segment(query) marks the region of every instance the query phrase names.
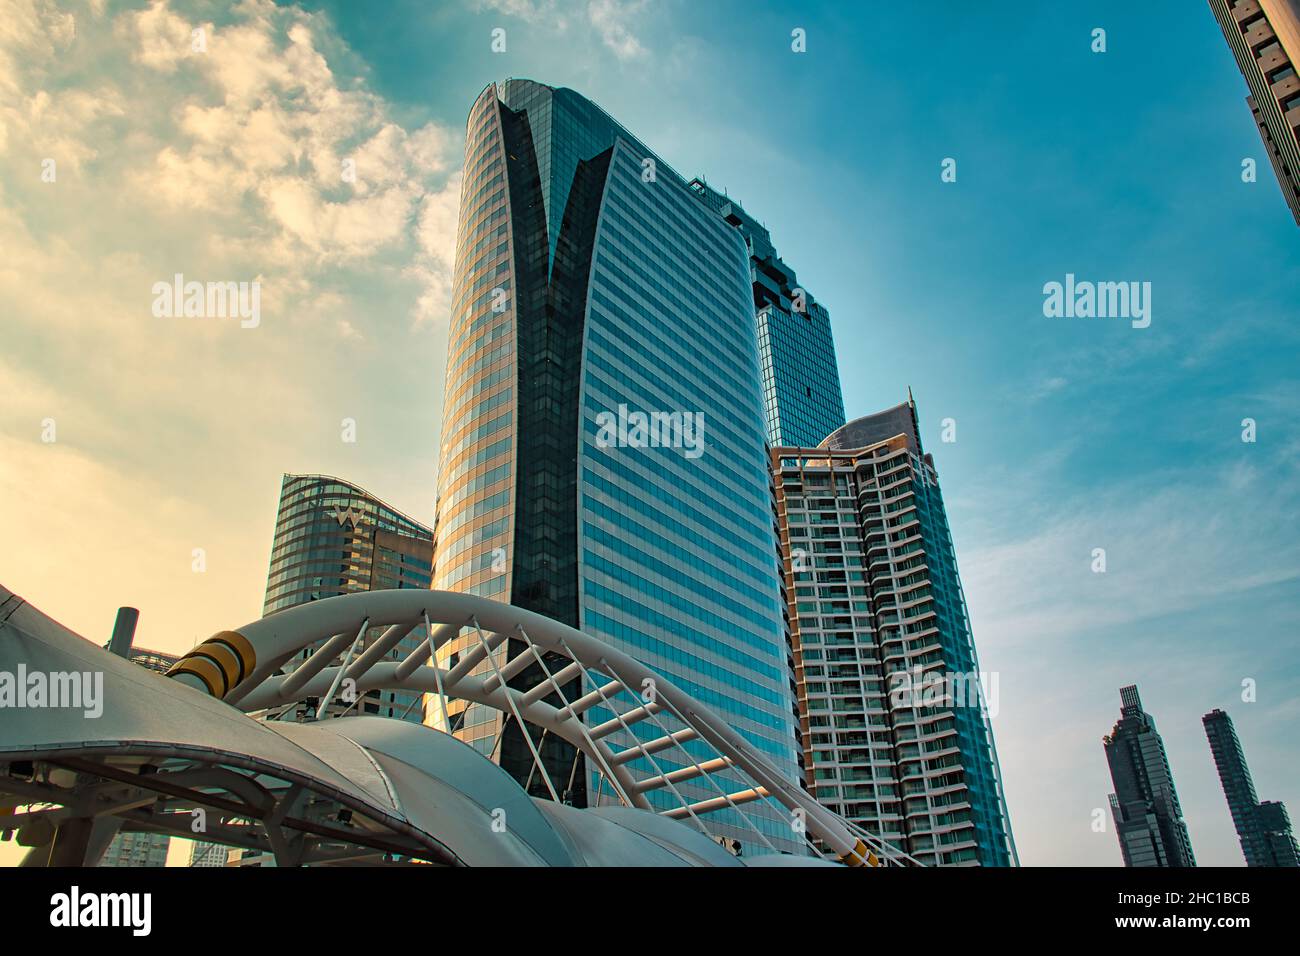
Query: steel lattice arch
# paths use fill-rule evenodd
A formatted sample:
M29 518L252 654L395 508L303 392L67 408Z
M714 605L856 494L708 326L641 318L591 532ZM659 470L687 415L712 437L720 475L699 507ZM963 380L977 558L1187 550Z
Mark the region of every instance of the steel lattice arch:
M830 861L854 865L911 865L915 862L822 806L710 709L635 658L579 630L511 605L461 593L413 590L370 591L314 601L212 636L179 660L165 677L140 668L79 637L0 587L0 669L104 675L103 714L94 720L75 710L18 711L0 730L0 825L31 847L26 864L93 864L119 830L167 833L268 854L281 866L428 862L449 865L800 865ZM535 798L479 751L437 729L394 718L331 715L330 703L390 688L422 693L445 726L449 699L496 709L521 726L548 796ZM578 808L564 805L537 752L537 741L551 733L575 747L617 797L617 805ZM780 854L743 809L759 800L778 806L810 849L807 856ZM712 834L709 817L722 809L747 822L772 853L734 857ZM461 634L473 635L468 648L450 667L437 666L437 648ZM279 719L307 699L320 700L316 720ZM680 791L685 782L713 788L714 797L691 800ZM413 631L424 637L417 649L395 660L396 649ZM647 795L659 789L675 797L674 807L656 810ZM614 718L591 724L583 715L597 705ZM508 639L524 649L507 661L497 652ZM566 697L577 677L586 693ZM365 634L379 634L356 653Z

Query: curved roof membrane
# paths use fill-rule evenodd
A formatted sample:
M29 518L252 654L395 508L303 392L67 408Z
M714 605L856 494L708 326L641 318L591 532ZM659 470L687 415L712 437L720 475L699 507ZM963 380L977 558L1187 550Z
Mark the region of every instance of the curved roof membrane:
M217 636L223 646L249 659L236 664L205 641L174 665L169 679L88 642L0 586L0 691L6 712L0 724L0 828L17 831L20 844L30 847L25 865L94 865L114 833L124 829L196 837L191 823L202 814L202 839L274 857L278 865L406 864L556 866L737 866L769 857L737 858L709 835L707 816L719 809L742 815L745 802L773 799L807 830L810 847L847 863L876 865L888 851L816 803L707 709L631 658L572 628L506 605L460 594L403 590L350 595L305 605ZM510 713L522 723L565 737L606 773L624 805L580 808L529 796L514 778L471 746L431 727L380 716L345 716L299 722L277 719L285 702L332 695L346 674L360 693L371 687L401 687L460 697ZM585 674L622 727L652 718L668 731L660 740L620 753L601 742L605 732L582 721L583 701L556 700L557 681L517 687L518 665L475 677L464 661L447 671L429 664L431 646L467 627L491 629L483 648L499 646L508 633L531 659L549 658ZM397 638L420 626L430 638L418 660L392 661L343 653L347 641L329 641L300 665L313 675L292 685L280 665L331 635L358 633L385 624ZM721 768L744 773L753 786L709 801L656 812L644 794ZM686 753L686 765L656 775L643 769L674 747ZM686 741L708 744L718 756L703 763L684 749ZM192 665L198 659L228 670L220 681ZM813 854L779 857L787 866L822 862ZM657 683L657 697L647 704L639 695L647 677ZM629 687L640 707L612 704Z

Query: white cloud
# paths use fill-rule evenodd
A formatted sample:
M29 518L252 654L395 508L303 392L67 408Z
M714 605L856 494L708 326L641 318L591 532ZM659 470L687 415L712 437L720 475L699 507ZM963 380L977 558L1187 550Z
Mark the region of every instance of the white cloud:
M451 293L451 277L453 272L461 177L459 173L449 181L443 191L423 196L418 218L418 239L421 256L409 271L419 277L425 290L417 306L420 315L426 319L445 314L450 307Z
M18 91L32 68L71 46L76 36L76 20L72 13L60 10L51 0L12 0L6 4L5 14L0 19L0 92L7 98Z
M1300 545L1279 539L1268 562L1257 561L1259 541L1275 539L1274 515L1288 513L1291 493L1261 479L1248 462L1209 467L1193 481L1167 475L1161 485L1150 475L1121 486L1095 490L1080 499L1064 500L1029 534L961 555L973 615L978 614L986 633L997 634L999 640L1029 646L1046 638L1059 640L1093 629L1131 625L1153 617L1190 610L1251 589L1300 579ZM1092 571L1094 548L1105 550L1106 572Z
M131 180L144 198L203 211L235 210L242 216L247 201L275 228L265 233L267 257L277 263L296 262L300 266L362 260L398 245L416 251L413 227L425 193L436 193L460 155L456 135L431 123L409 132L390 118L385 102L358 84L341 85L318 48L315 32L321 23L300 11L279 8L263 0L245 0L242 21L211 30L207 53L187 55L182 63L198 89L175 109L180 146L173 141L159 150L154 167L137 171ZM165 70L175 69L183 60L159 55L157 35L167 37L167 50L182 31L181 19L161 3L133 17L137 59ZM428 267L423 273L435 289L445 279Z
M556 0L476 0L475 7L480 10L488 10L525 20L530 23L549 23L561 31L566 27L566 21L560 11Z
M568 8L575 7L581 11L575 18L589 26L601 43L619 59L626 61L638 59L646 55L647 51L634 31L632 22L647 5L646 0L590 0L562 5L553 0L475 0L474 6L477 10L495 12L507 17L517 18L531 25L548 26L557 32L565 32L569 25Z
M166 74L174 73L182 61L192 56L203 55L192 51L195 44L194 30L203 30L206 38L212 35L212 23L192 23L174 13L165 0L157 0L148 7L133 14L126 14L119 22L119 33L134 40L133 61Z
M16 0L13 15L0 19L0 162L13 173L0 181L0 299L5 303L6 347L0 366L0 393L19 397L0 406L0 482L21 534L40 554L0 553L0 580L95 637L113 601L142 606L142 640L178 651L212 631L255 617L259 607L280 472L305 470L348 475L418 516L431 513L441 350L449 297L462 134L435 124L405 126L347 63L348 53L324 18L265 0L246 0L205 26L207 53L190 53L190 24L203 22L176 2L120 12L77 11L75 22L43 2ZM156 319L151 313L152 285L177 273L202 281L259 281L263 322L253 331L221 319ZM114 573L90 588L67 589L68 571L88 562L114 562ZM216 574L191 575L190 548L207 546ZM338 440L343 417L357 418L361 440L352 446ZM42 444L40 422L57 419L58 443ZM41 182L40 160L57 159L57 182ZM344 181L343 159L355 159L357 182Z
M645 0L590 0L588 7L589 21L605 45L621 60L637 59L645 55L646 51L630 27L629 20L645 7Z

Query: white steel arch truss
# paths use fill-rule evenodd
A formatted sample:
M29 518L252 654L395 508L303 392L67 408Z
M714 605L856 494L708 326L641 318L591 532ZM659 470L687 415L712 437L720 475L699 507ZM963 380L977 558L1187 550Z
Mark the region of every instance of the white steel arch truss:
M635 658L583 632L530 611L470 594L405 589L354 593L299 606L215 635L179 660L168 675L253 714L272 712L307 698L320 698L318 716L324 716L345 681L355 700L373 690L400 690L430 694L447 727L448 697L479 704L562 739L582 753L622 804L654 811L646 793L663 788L680 804L662 815L692 823L708 834L707 815L722 808L734 811L769 848L776 849L742 809L745 804L762 800L782 807L792 826L816 851L852 866L918 865L915 860L824 807L712 711ZM464 631L472 638L467 649L449 669L435 665L437 649ZM718 796L691 802L677 788L688 780L712 786ZM551 798L559 799L540 758L532 734L525 728L524 737ZM391 658L396 648L418 626L426 638L401 660ZM525 651L500 664L495 653L508 639L521 642ZM749 781L746 787L730 792L712 775L722 771ZM530 687L518 687L516 677L538 664L543 678ZM571 700L562 689L579 676L592 690ZM582 717L597 705L615 716L592 727ZM355 652L363 634L374 627L386 628L359 656ZM702 761L686 748L689 742L701 742L716 756ZM682 767L668 772L662 769L655 754L675 755ZM628 765L642 757L654 772L639 778ZM644 723L659 735L645 742L631 728ZM292 658L320 645L287 674L281 670ZM624 730L630 745L616 748L609 738Z

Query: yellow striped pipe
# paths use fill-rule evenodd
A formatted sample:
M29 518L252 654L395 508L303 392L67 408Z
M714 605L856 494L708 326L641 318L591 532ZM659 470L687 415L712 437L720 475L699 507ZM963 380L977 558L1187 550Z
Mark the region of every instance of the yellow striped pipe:
M876 867L880 866L880 860L867 846L860 838L854 848L839 857L840 862L848 866L854 867L867 866Z
M174 664L165 674L219 699L223 698L235 687L255 671L257 658L255 649L243 635L233 631L222 631L198 645Z

